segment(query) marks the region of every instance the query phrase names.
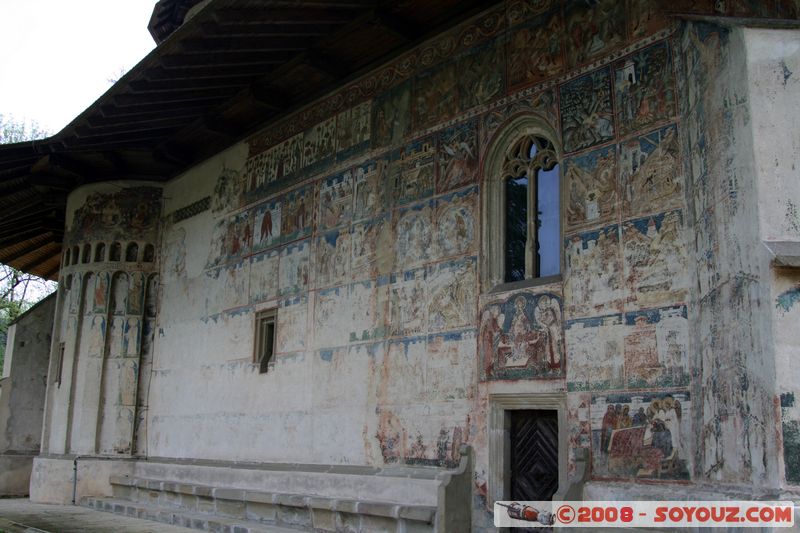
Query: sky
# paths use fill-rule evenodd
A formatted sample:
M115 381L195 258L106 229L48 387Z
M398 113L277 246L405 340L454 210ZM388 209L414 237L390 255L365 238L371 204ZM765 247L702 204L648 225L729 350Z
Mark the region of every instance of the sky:
M0 32L4 43L0 56L0 115L30 124L32 120L51 134L57 133L102 95L112 84L108 79L117 79L147 55L156 45L146 28L156 0L0 0Z

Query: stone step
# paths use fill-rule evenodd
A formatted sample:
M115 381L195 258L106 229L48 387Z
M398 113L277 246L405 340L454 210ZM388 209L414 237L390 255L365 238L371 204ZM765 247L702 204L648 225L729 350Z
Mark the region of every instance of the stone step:
M309 533L313 530L303 528L291 528L195 512L177 508L166 508L155 505L110 498L87 497L82 499L81 505L98 511L108 512L124 516L159 522L199 530L220 533Z

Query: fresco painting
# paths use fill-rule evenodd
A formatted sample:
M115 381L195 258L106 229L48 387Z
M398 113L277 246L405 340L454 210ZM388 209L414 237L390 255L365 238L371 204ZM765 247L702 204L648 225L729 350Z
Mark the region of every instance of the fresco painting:
M98 240L110 240L121 228L130 227L145 236L147 232L156 230L160 215L162 193L160 188L152 187L130 187L114 193L93 193L88 196L83 205L75 211L70 230L81 235L81 239L85 241Z
M365 149L369 146L370 138L371 114L371 101L367 101L350 108L338 114L336 118L336 144L337 160L343 161Z
M622 227L623 250L627 305L633 303L641 307L648 307L662 303L684 302L689 283L688 274L688 261L683 234L682 211L670 211L670 212L625 222Z
M460 99L460 109L465 110L486 103L502 94L504 87L504 71L500 67L504 61L504 49L496 40L486 45L461 57L457 62L458 82L458 92Z
M661 0L630 0L628 10L628 33L632 38L637 39L651 35L668 26L669 22Z
M486 305L482 308L478 341L482 380L503 380L557 378L564 376L564 345L562 329L563 319L561 297L552 293L533 294L517 293L504 300Z
M390 273L394 265L394 251L391 219L389 213L372 220L352 225L352 247L351 270L353 279L357 280L371 278Z
M308 308L307 301L305 296L291 298L285 299L279 302L279 307L277 315L276 340L276 353L281 354L306 350L306 332L308 328L307 319Z
M475 397L477 385L476 368L472 363L475 351L476 333L474 329L434 334L428 336L427 343L428 355L425 368L425 397L433 401L444 399L450 400L469 399Z
M603 225L617 219L617 179L616 146L609 146L581 155L566 159L564 163L564 177L567 194L566 207L566 231L572 231L582 227Z
M386 322L388 318L388 276L371 281L357 282L349 285L348 299L349 307L352 311L351 326L349 334L349 342L361 342L381 339L386 336Z
M477 180L479 160L478 146L477 119L469 121L446 129L439 134L437 152L437 162L438 170L436 188L437 192L444 192L473 183Z
M556 0L515 0L509 3L507 13L508 23L511 27L547 11L557 5Z
M514 87L523 86L536 83L550 78L562 73L564 69L564 57L562 40L564 33L564 24L560 10L539 16L530 23L512 30L509 38L508 49L508 62L507 66L509 82L509 86Z
M409 81L395 87L391 90L376 98L373 104L372 133L372 140L374 148L396 145L403 139L410 129L410 122L411 85Z
M316 251L314 259L316 271L316 286L321 287L342 284L348 280L350 275L351 243L351 234L349 230L336 230L320 236L316 241Z
M228 309L236 308L248 304L250 270L249 269L250 263L248 259L221 269L221 275L225 276L224 285L223 308Z
M349 297L349 290L346 285L333 288L320 290L315 292L314 313L314 330L315 348L320 348L334 346L345 346L349 341L351 327L342 327L341 318L341 312Z
M388 159L377 159L365 162L354 169L354 191L355 201L353 219L357 221L374 216L382 212L386 206L386 184L388 180Z
M581 233L565 239L565 261L566 269L564 292L571 295L565 310L566 314L570 319L574 318L613 313L621 310L623 293L622 288L622 269L620 251L619 227L615 224L601 229Z
M313 184L291 192L282 197L281 205L281 234L284 241L285 242L304 237L310 234L311 230L313 213L312 209L314 190Z
M668 308L632 312L625 315L626 330L624 358L627 387L632 389L641 388L687 386L690 380L688 356L688 324L685 305Z
M282 249L280 253L278 286L280 295L286 295L304 290L308 287L309 279L309 267L310 245L308 240L304 240L287 246Z
M351 169L323 180L320 185L318 208L319 212L318 223L320 229L328 229L348 224L353 216L353 178Z
M617 117L620 128L620 133L624 135L641 129L655 123L670 119L676 114L671 54L669 47L666 43L659 43L629 56L615 64L615 88Z
M592 474L593 478L618 479L690 480L692 450L690 444L692 435L691 420L691 397L688 391L681 390L672 392L611 394L603 396L593 396L591 405L592 449Z
M442 263L428 268L426 275L426 280L428 296L428 331L433 332L462 328L474 324L477 304L476 293L476 258L470 257L456 261Z
M389 298L389 335L394 336L413 336L425 333L427 324L427 308L426 304L427 298L426 272L423 268L390 275Z
M134 272L129 274L129 280L130 282L126 310L127 314L132 315L139 315L143 313L143 304L145 285L145 275L140 272Z
M228 221L224 238L225 246L225 255L227 259L234 259L243 256L250 252L252 244L252 223L249 212L243 212L231 217Z
M475 250L477 241L475 214L477 210L476 206L478 194L477 187L469 189L441 197L437 200L437 206L435 216L435 241L439 257L443 258L466 254Z
M414 119L413 123L416 129L422 129L451 118L458 112L459 106L457 65L453 63L446 63L427 71L417 76L414 81L414 104L412 112Z
M566 11L566 30L567 40L566 53L568 65L572 67L585 63L600 56L605 55L624 44L626 28L626 2L617 0L596 0L589 2L571 2Z
M565 330L565 338L568 349L567 385L569 391L600 390L620 390L625 388L625 378L623 362L625 327L622 315L616 314L607 316L574 320L568 321Z
M335 154L336 129L336 119L334 117L316 125L309 130L306 131L303 137L302 160L302 167L304 169L328 162Z
M253 250L257 251L265 249L280 243L281 239L281 203L279 199L275 199L257 206L252 213L252 217L254 222L253 245Z
M683 187L684 179L680 161L678 133L675 126L671 125L643 136L622 143L620 147L620 176L624 215L629 216L639 215L655 209L662 210L666 208L680 206L683 200Z
M498 130L512 117L522 113L532 113L542 117L550 124L558 126L558 106L555 89L549 88L530 96L519 97L503 104L487 112L482 119L479 135L481 149L485 149L493 139Z
M278 276L280 255L279 250L273 249L250 257L250 280L249 284L250 294L250 303L254 303L266 301L274 298L278 296Z
M106 313L109 298L110 284L110 272L98 272L89 276L89 286L93 292L93 304L90 309L87 305L86 313L92 312L96 314L101 314Z
M433 195L435 180L435 167L434 163L435 149L435 137L427 137L408 144L393 153L389 169L390 179L394 187L394 197L395 205L399 205Z
M434 204L432 200L414 206L397 211L398 218L395 229L396 264L406 267L419 265L429 260L431 252L432 240L432 219Z
M590 147L613 139L615 134L611 90L611 76L609 68L603 68L589 73L564 84L560 88L560 99L562 134L565 152L571 152Z

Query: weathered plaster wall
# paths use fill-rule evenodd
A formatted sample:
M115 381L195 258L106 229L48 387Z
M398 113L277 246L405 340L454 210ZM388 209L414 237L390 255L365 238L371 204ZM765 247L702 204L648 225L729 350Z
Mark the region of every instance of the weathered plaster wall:
M696 23L681 25L666 16L657 1L510 2L434 39L176 178L163 188L158 260L159 288L141 294L158 308L144 306L139 371L118 383L134 386L136 402L99 403L91 382L112 383L116 370L100 373L100 361L116 359L102 327L129 323L131 312L115 304L77 308L67 302L93 302L64 284L62 334L77 356L94 362L95 379L65 363L72 388L63 392L51 386L50 452L92 451L93 442L116 442L99 428L87 430L80 418L108 420L135 405L139 420L132 445L121 451L171 458L376 465L393 464L449 466L456 463L461 442L475 447L475 528L490 528L489 502L498 495L489 414L503 395L536 395L563 400L568 445L561 450L574 478L576 449L589 450L593 493L597 498L630 496L646 483L657 494L675 495L704 482L770 489L780 482L776 348L767 341L783 316L772 304L796 283L771 272L761 242L788 221L757 207L774 197L757 133L750 96L785 99L759 83L761 63L749 48L768 50L770 37ZM491 212L481 210L489 181L500 178L486 158L506 126L522 117L543 122L559 152L562 183L562 274L546 284L497 288L481 285L487 243L480 239ZM266 375L253 362L254 317L259 310L278 309L277 355ZM795 7L677 1L670 9L701 14L796 17ZM100 221L117 219L89 193L71 197L73 209L90 206ZM798 418L786 395L783 413L789 432ZM797 179L789 162L780 161L786 189ZM93 232L70 222L76 240ZM138 234L130 216L118 227ZM794 193L780 196L787 214ZM72 256L83 255L83 241L72 246ZM85 276L81 264L63 273ZM794 352L779 346L785 362ZM141 272L116 266L106 271Z
M800 81L795 74L800 68L800 32L795 30L775 31L748 29L743 33L747 51L748 86L755 154L755 172L757 185L759 236L765 245L760 248L763 263L769 263L773 256L766 249L782 242L796 255L800 255L800 215L797 207L800 203L800 142L795 134L800 120L800 111L795 104L800 93ZM792 486L800 485L800 413L794 397L799 394L797 361L800 354L800 339L796 327L800 319L800 275L797 268L772 268L769 279L770 293L765 296L766 310L772 321L771 329L765 333L771 338L776 365L776 388L773 392L773 406L781 409L771 429L781 429L780 442L783 447L783 472L779 471L779 479Z
M46 379L56 298L51 296L35 306L10 326L9 331L3 378L0 382L0 496L27 494L33 458L40 449Z

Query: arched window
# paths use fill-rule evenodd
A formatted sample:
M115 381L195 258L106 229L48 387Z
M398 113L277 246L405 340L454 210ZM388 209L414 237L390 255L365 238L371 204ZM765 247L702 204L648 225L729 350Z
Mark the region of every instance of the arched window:
M64 266L69 266L70 264L71 255L71 251L68 247L65 252L64 259Z
M109 261L121 261L121 244L118 242L113 242L110 247L110 256Z
M125 258L126 262L134 262L138 261L138 252L139 250L137 242L132 242L128 244L126 251Z
M537 117L526 115L513 120L497 134L488 151L484 167L485 188L484 201L484 287L491 289L503 284L535 279L551 279L561 273L561 208L559 150L555 142L557 136L547 123Z
M144 249L143 260L145 262L153 262L155 253L154 250L154 246L151 244L146 244Z
M91 244L87 243L88 244L85 244L83 248L82 263L89 263L91 258Z

